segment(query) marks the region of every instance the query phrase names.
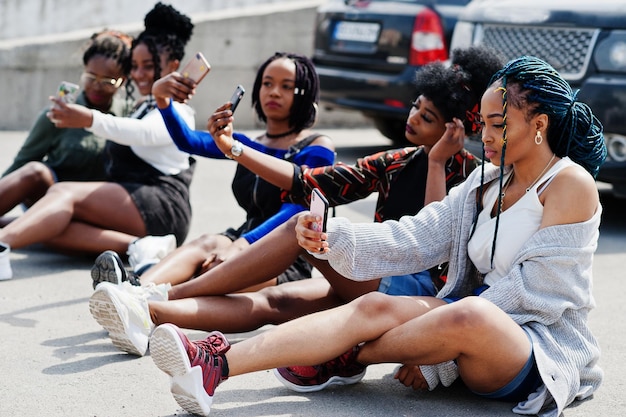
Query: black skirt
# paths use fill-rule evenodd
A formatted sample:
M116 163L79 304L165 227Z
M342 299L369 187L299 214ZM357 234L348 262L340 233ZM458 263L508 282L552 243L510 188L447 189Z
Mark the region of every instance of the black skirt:
M109 141L105 148L108 159L106 167L109 180L118 183L128 192L143 218L147 235L160 236L174 233L178 246L183 243L189 231L192 211L189 196L189 189L195 168L195 160L189 157L190 167L176 175L168 175L164 174L146 162L135 154L130 147L117 144Z

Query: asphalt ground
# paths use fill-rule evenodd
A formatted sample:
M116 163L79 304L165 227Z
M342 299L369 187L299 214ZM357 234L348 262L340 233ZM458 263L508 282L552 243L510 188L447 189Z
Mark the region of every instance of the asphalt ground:
M149 356L137 358L118 351L111 343L106 333L90 315L87 304L93 290L89 273L93 257L73 257L49 252L40 245L12 252L11 257L15 278L0 284L0 417L29 416L175 416L186 415L170 395L168 377L158 370ZM392 379L394 365L369 366L365 379L359 384L308 394L297 394L285 388L267 371L231 378L219 387L214 398L212 416L513 416L512 404L476 398L461 383L429 392L414 392ZM576 403L564 411L567 417L626 415L626 369L624 362L626 331L626 279L626 223L623 218L626 203L604 195L604 218L594 268L594 292L598 306L590 316L591 328L599 339L602 350L601 364L605 372L604 383L591 400ZM205 232L218 232L243 220L243 212L236 204L229 188L235 166L232 161L215 161L200 158L192 187L193 220L189 240ZM373 129L326 130L337 142L339 158L346 162L392 146ZM0 132L0 167L7 167L26 135L26 132ZM338 208L336 214L358 221L371 221L375 199L371 198ZM235 342L267 328L255 332L228 336ZM187 331L192 339L204 338L205 332Z

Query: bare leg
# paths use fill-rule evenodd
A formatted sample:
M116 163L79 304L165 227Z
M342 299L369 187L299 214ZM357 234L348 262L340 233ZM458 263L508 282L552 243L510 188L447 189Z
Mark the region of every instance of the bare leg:
M70 223L63 233L63 234L46 242L45 245L62 252L98 254L106 250L112 250L120 254L125 254L129 244L137 238L136 236L112 230L103 229L84 223L75 221Z
M154 284L168 283L176 285L186 282L201 272L203 268L207 263L212 261L211 256L217 249L223 249L232 244L230 239L221 235L204 235L196 239L179 247L145 272L141 277L141 284L156 283Z
M173 300L201 296L231 294L246 289L252 290L253 286L266 283L286 270L297 258L306 252L298 245L294 229L297 219L296 215L244 250L229 258L224 262L207 272L190 281L174 286L169 292L169 299ZM379 280L368 282L357 282L349 280L336 272L327 262L308 256L308 260L326 277L339 297L345 301L349 301L367 292L377 290Z
M493 304L478 297L469 297L418 317L390 330L377 339L364 345L357 359L365 364L391 362L417 365L424 364L433 364L456 359L461 377L468 387L478 392L492 392L504 386L516 376L528 360L531 349L527 334L509 316Z
M46 165L40 162L30 162L0 179L0 215L4 215L20 203L25 203L30 205L41 198L46 192L48 188L54 184L54 178L52 173Z
M115 183L93 182L65 182L54 184L42 198L25 213L0 231L0 241L5 242L15 249L35 243L46 242L63 235L73 221L78 221L105 229L117 230L131 235L140 236L145 235L145 226L138 210L130 197L124 188Z
M266 324L278 324L310 313L327 309L343 304L342 300L335 296L327 281L320 278L291 282L276 286L266 288L257 292L245 293L222 296L209 296L162 302L154 301L149 303L152 321L157 325L165 323L174 323L180 327L210 331L216 329L227 333L246 332L254 330Z
M274 278L286 270L297 258L303 251L296 242L293 218L278 227L270 233L209 271L202 274L194 279L172 287L169 293L169 298L173 300L198 296L230 294ZM142 284L144 279L142 275Z
M261 370L294 365L313 365L333 359L363 341L372 341L364 345L358 358L363 364L393 362L415 364L430 364L457 359L462 377L470 388L482 392L491 392L504 386L521 370L530 353L530 344L523 330L503 312L487 301L476 297L471 297L449 305L443 301L432 297L406 297L390 296L373 292L346 305L295 319L259 335L233 345L226 354L231 376Z

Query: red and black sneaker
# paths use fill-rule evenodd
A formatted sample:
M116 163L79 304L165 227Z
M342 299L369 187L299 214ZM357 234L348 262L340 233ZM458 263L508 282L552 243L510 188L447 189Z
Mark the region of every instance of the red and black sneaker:
M274 374L283 385L292 390L298 392L313 392L322 390L330 386L337 385L350 385L359 382L364 376L366 372L366 366L357 362L356 359L359 349L358 345L337 358L320 365L312 366L294 366L274 369Z
M201 341L190 341L178 327L172 324L162 324L155 329L150 339L150 351L156 366L171 377L171 392L178 404L185 410L193 414L207 416L209 414L215 389L220 383L228 378L222 374L225 359L223 355L231 346L222 333L218 332L211 332L206 339Z

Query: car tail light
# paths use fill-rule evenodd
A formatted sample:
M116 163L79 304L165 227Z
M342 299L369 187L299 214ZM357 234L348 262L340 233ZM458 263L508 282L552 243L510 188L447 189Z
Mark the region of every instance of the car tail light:
M429 9L425 9L416 16L414 24L411 42L411 48L409 56L409 64L419 66L435 61L444 61L448 59L444 36L444 31L439 16L433 11Z
M406 107L406 103L400 100L394 99L384 99L383 102L385 105L396 108L402 108Z

